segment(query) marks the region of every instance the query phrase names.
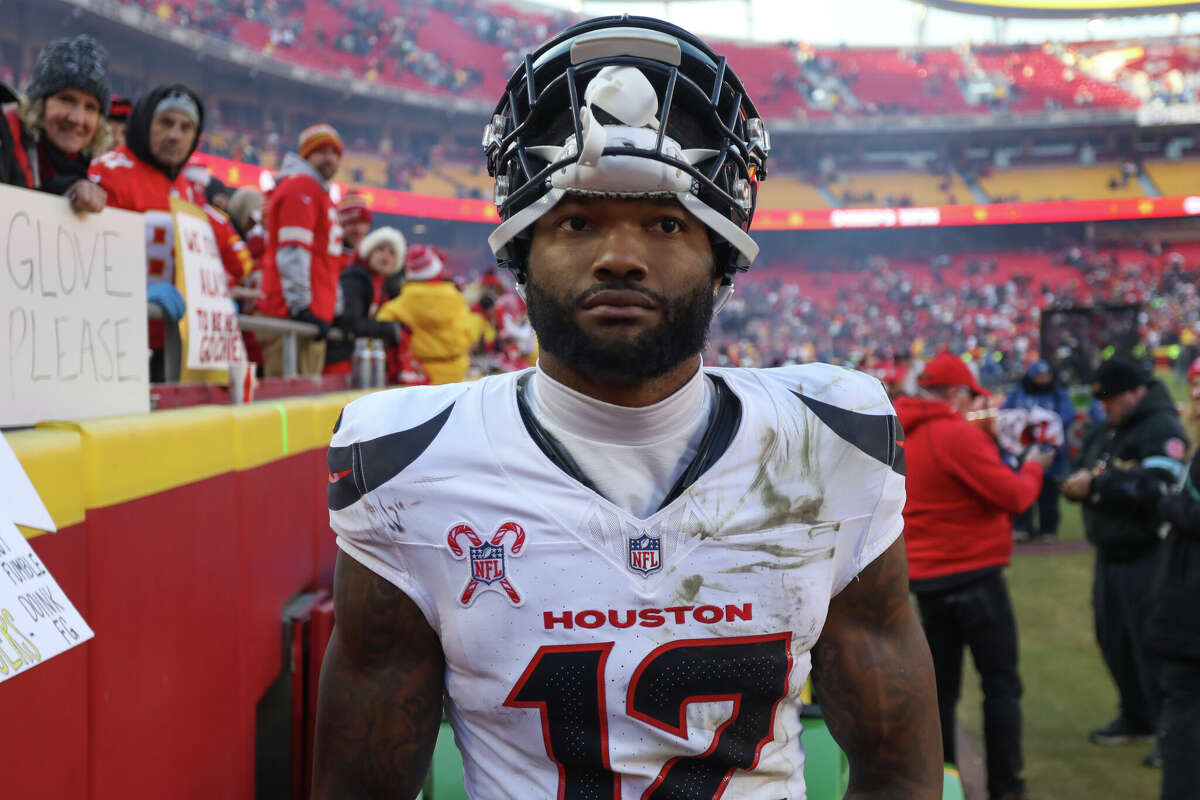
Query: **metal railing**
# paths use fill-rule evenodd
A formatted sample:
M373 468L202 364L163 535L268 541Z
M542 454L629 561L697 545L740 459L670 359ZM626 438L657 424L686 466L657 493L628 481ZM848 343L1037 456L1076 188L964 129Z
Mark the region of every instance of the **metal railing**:
M240 314L238 318L240 330L282 335L283 378L297 378L298 349L300 339L312 339L319 334L317 325L291 320L252 315ZM160 306L155 303L147 303L148 318L163 321L164 338L163 357L165 382L179 382L185 357L178 325L166 319ZM344 341L348 338L339 328L330 328L326 338L331 341Z

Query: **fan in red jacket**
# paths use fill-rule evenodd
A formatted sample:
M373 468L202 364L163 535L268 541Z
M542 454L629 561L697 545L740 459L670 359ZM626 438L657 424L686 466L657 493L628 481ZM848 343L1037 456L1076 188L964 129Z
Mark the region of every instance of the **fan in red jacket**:
M898 398L894 404L905 435L907 501L904 514L911 589L917 596L922 622L933 655L946 762L955 763L955 711L961 688L963 647L969 647L982 678L989 798L1025 798L1022 772L1020 680L1017 668L1017 631L1002 568L1009 563L1013 545L1010 515L1030 507L1040 491L1043 471L1054 455L1036 450L1016 473L1001 460L995 440L964 416L985 391L961 359L945 352L930 360L917 380L925 396Z
M264 220L267 233L267 246L262 262L263 296L257 311L268 316L293 319L317 325L318 337L300 348L298 369L301 374L320 375L323 369L325 350L324 337L334 319L338 279L343 262L342 233L336 206L329 193L329 184L338 169L342 153L342 141L330 125L321 124L308 127L300 134L299 153L288 153L284 158L277 185L268 198ZM283 375L282 338L277 335L263 335L264 375L277 378Z
M174 221L170 211L170 197L176 196L189 201L194 201L193 190L181 171L196 147L203 128L203 106L198 96L184 85L171 85L154 88L139 99L125 125L126 144L93 160L88 176L106 191L108 206L145 214L148 300L162 307L168 319L176 323L184 312L184 301L174 286ZM151 360L151 381L165 378L162 365L163 323L152 319L149 326L149 343L155 353Z

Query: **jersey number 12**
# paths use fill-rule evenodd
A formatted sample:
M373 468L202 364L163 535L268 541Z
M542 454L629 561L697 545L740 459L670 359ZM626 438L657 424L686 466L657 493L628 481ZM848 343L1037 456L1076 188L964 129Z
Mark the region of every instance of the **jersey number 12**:
M786 696L791 665L790 632L755 636L682 640L658 647L640 662L630 681L625 703L628 716L687 740L686 708L690 703L733 701L732 715L716 731L709 749L696 757L676 757L668 761L643 795L641 800L695 800L720 797L735 769L754 770L763 746L772 739L776 706ZM539 709L547 755L559 766L558 800L620 800L620 780L609 765L604 670L613 642L592 644L541 647L509 693L505 706Z

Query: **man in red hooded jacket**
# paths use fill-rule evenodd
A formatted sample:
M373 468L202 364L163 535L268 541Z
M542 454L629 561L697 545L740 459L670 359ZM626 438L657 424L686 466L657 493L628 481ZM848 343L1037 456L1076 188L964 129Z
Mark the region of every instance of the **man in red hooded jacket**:
M932 359L917 379L923 396L898 398L894 404L905 434L907 502L904 513L911 590L915 593L934 662L946 762L955 763L955 711L961 688L963 647L969 647L982 679L987 779L990 800L1019 800L1026 797L1022 772L1020 684L1016 624L1002 568L1010 562L1013 543L1010 515L1028 509L1040 492L1043 474L1054 453L1035 450L1016 473L1001 460L995 440L964 417L982 395L987 394L961 359L945 352Z

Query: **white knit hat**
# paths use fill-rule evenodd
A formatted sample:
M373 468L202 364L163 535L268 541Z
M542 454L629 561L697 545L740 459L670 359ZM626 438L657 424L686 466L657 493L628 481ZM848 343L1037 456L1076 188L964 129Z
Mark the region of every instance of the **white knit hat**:
M358 255L365 262L369 257L371 251L382 245L390 245L395 251L399 267L404 268L407 252L407 244L404 235L399 231L392 227L385 226L371 231L360 241L358 248Z

